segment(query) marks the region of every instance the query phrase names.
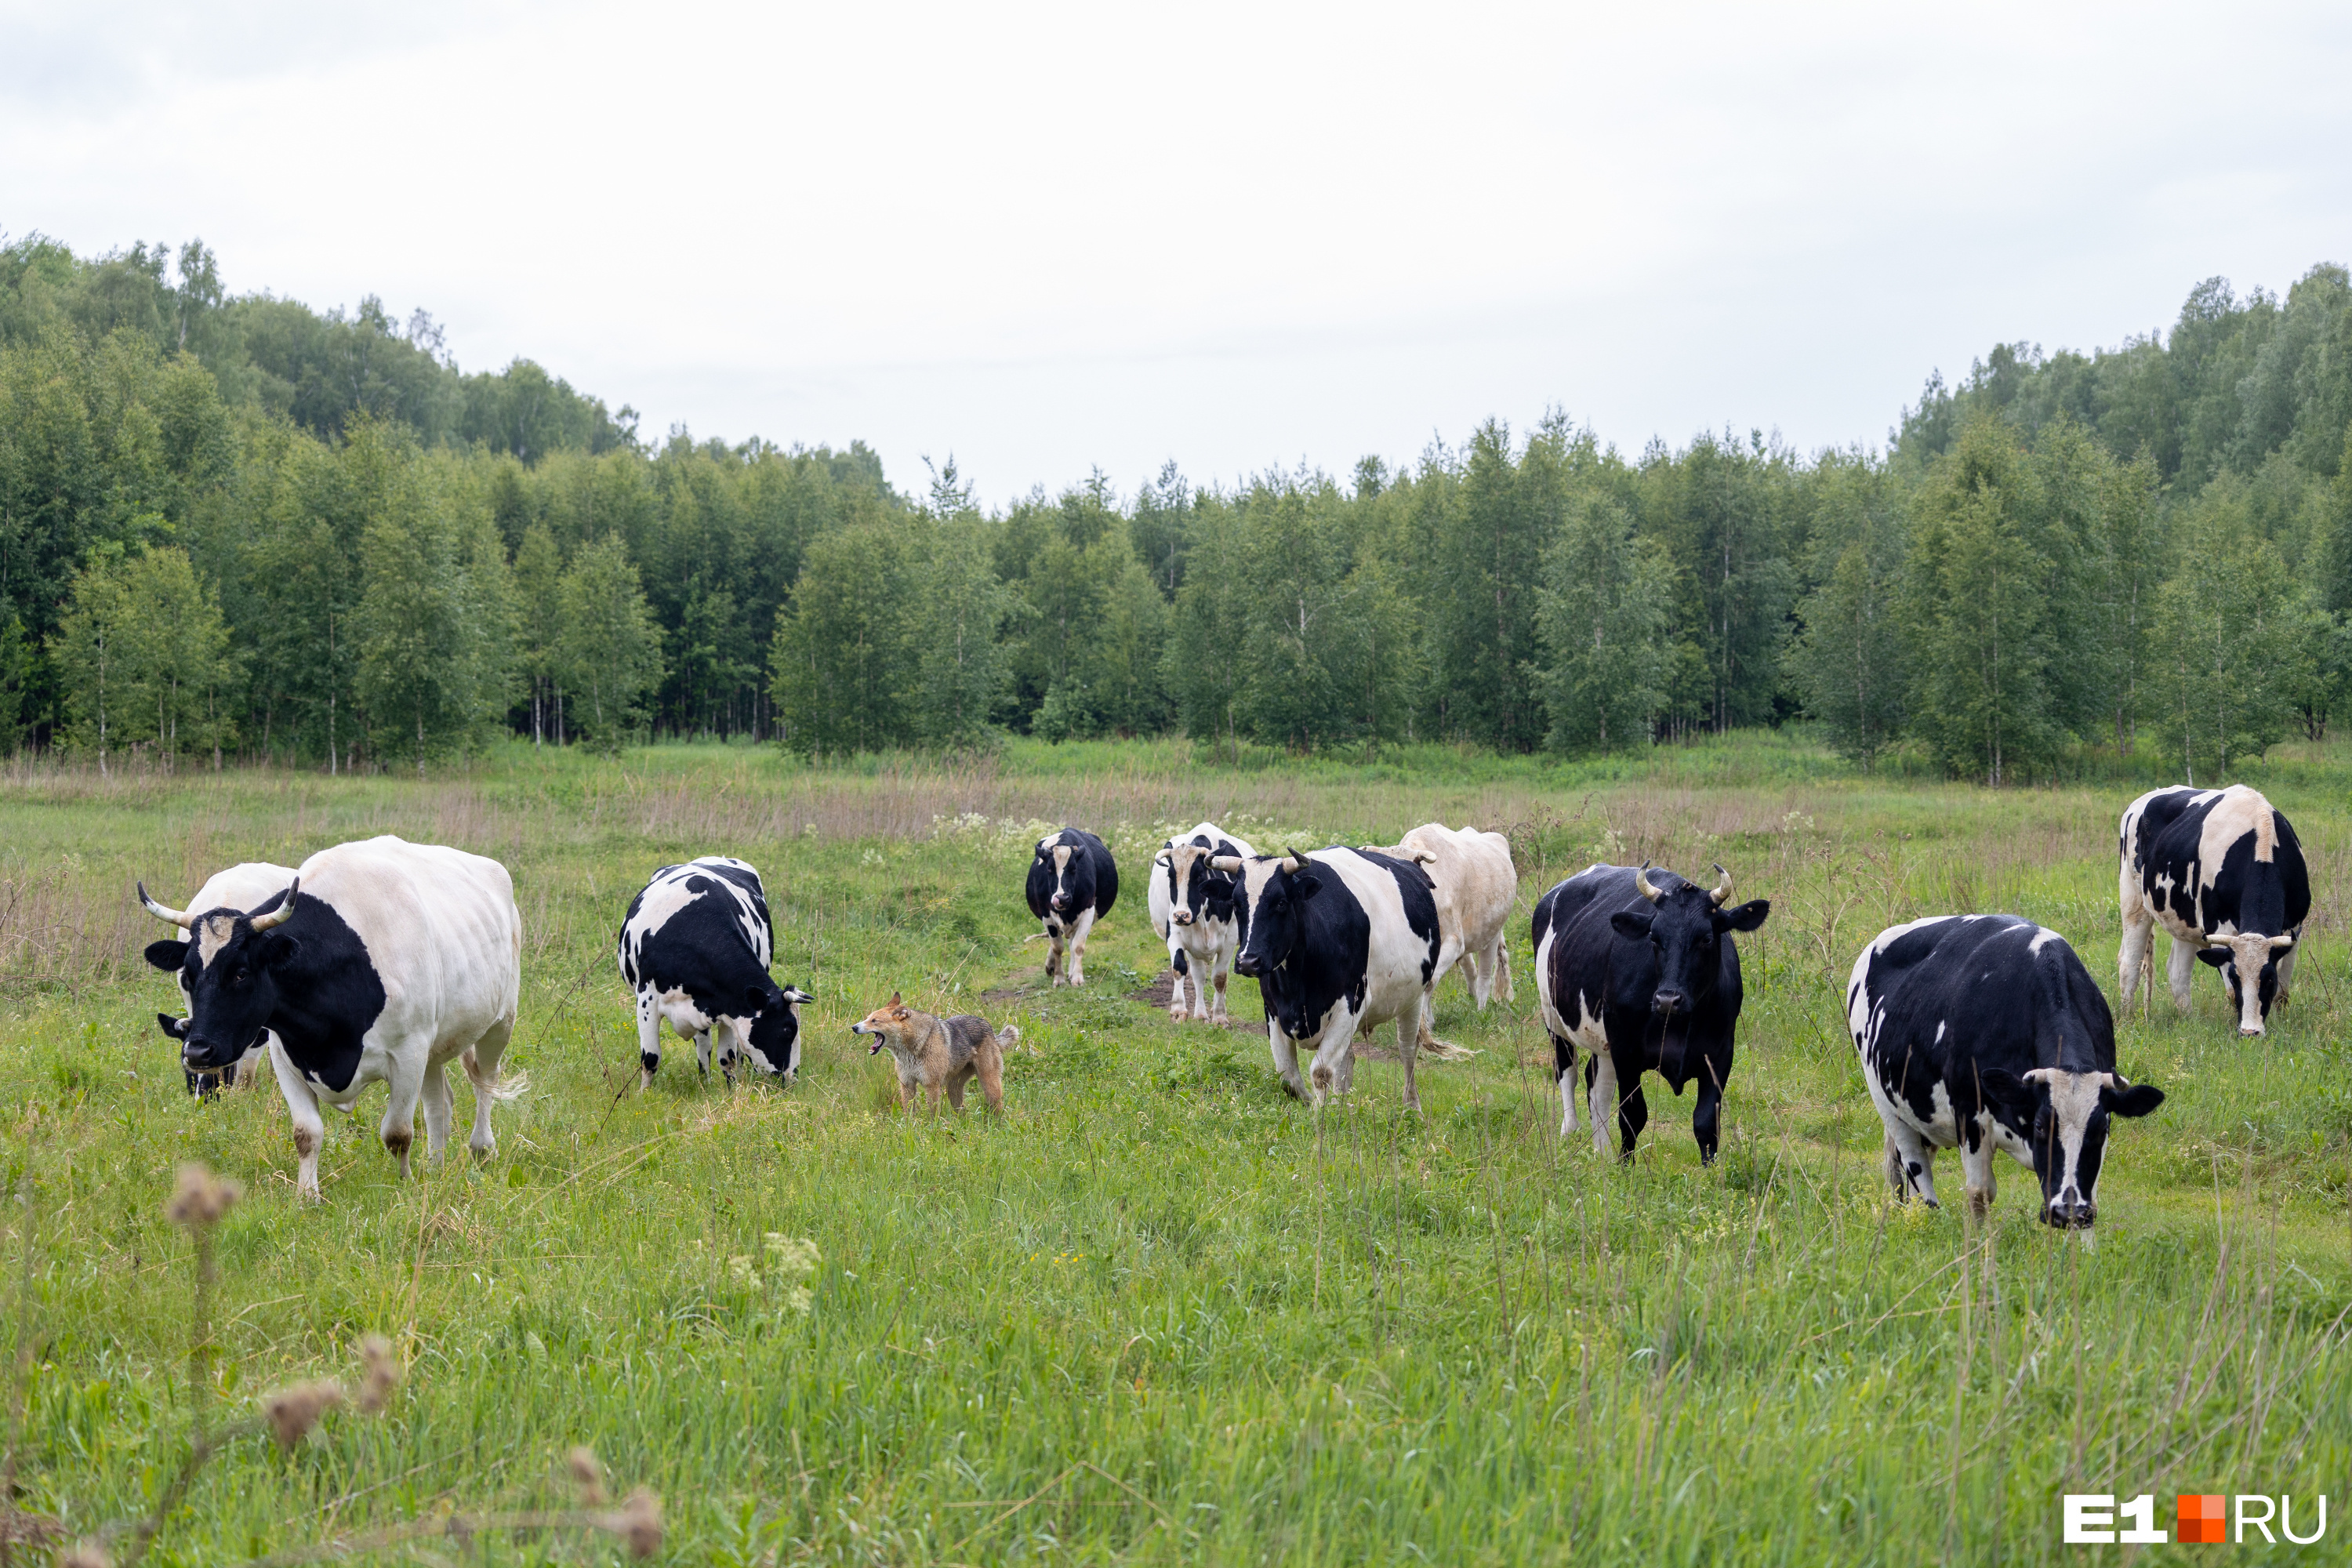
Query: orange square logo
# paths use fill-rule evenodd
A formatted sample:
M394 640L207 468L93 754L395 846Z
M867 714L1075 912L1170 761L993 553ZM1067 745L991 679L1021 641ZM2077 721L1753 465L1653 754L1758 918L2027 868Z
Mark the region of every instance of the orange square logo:
M2225 1498L2219 1494L2177 1494L2177 1541L2185 1543L2220 1543L2225 1542Z

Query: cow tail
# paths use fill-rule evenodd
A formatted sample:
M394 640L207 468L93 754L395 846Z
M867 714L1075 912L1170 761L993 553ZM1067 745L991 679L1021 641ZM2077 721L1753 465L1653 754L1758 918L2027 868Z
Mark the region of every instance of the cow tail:
M495 1101L503 1103L517 1100L528 1092L530 1086L528 1073L519 1071L509 1072L502 1068L487 1081L473 1047L468 1047L460 1055L461 1065L478 1093L487 1094Z

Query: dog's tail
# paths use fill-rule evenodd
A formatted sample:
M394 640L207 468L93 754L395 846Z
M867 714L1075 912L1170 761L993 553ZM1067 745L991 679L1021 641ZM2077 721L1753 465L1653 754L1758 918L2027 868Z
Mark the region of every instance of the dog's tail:
M1034 1057L1041 1054L1035 1047L1022 1045L1022 1030L1016 1026L1009 1025L995 1032L994 1040L1000 1054L1009 1054L1016 1047Z

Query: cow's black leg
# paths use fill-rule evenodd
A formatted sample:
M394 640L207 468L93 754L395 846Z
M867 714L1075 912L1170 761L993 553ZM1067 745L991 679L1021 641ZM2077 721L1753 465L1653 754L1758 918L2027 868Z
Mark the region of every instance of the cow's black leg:
M1633 1157L1637 1140L1648 1119L1646 1101L1640 1081L1636 1079L1631 1083L1630 1089L1621 1093L1618 1114L1622 1142L1621 1160L1630 1163Z
M1720 1092L1712 1083L1702 1080L1699 1085L1693 1122L1693 1131L1700 1151L1703 1164L1713 1164L1718 1151L1718 1125Z

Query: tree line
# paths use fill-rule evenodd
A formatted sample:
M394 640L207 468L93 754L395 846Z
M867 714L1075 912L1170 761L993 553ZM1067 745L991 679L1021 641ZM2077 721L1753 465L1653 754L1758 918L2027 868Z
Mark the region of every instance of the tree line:
M638 436L635 421L522 360L498 373L461 373L422 311L401 325L372 298L351 314L226 290L201 244L81 258L39 237L0 247L0 733L11 745L353 768L423 767L504 734L611 746L656 735L770 740L810 754L1176 731L1221 747L1359 748L1440 740L1512 751L1607 752L1801 718L1865 766L1892 752L1992 784L2042 778L2084 749L2158 752L2195 777L2295 732L2324 734L2352 664L2352 288L2342 267L2315 267L2282 299L2200 284L2171 329L2087 355L2001 344L1956 384L1934 376L1885 447L1801 454L1761 434L1709 433L1629 456L1556 414L1518 433L1496 420L1407 461L1193 485L1172 464L1124 494L1107 476L983 510L950 458L901 491L871 452Z

